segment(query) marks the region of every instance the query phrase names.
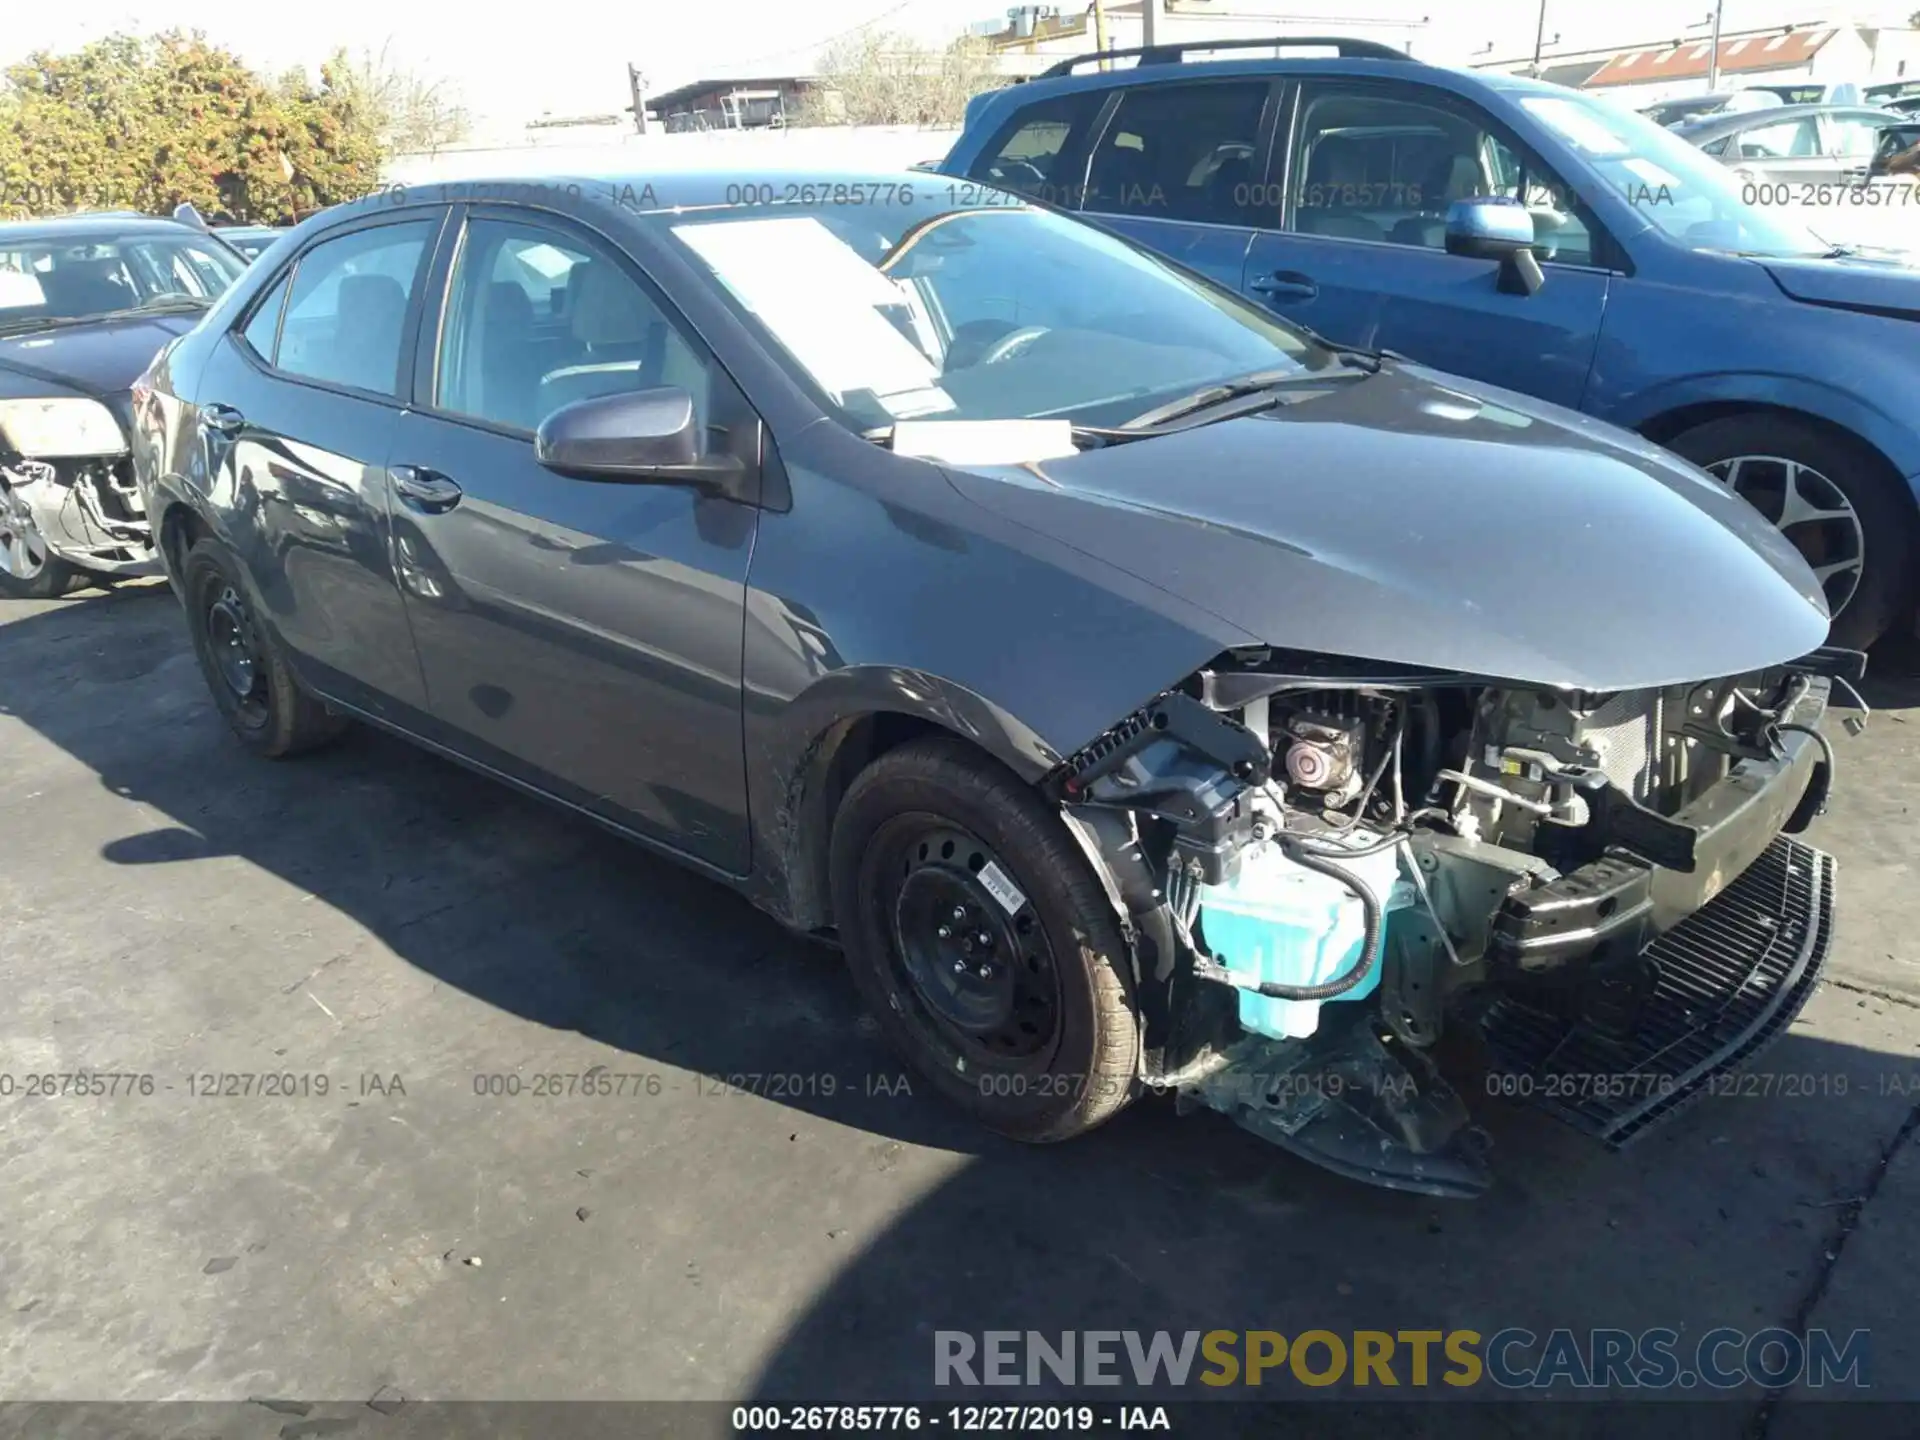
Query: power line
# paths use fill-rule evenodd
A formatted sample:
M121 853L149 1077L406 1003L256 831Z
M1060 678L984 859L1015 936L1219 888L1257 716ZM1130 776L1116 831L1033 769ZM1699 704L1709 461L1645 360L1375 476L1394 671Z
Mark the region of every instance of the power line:
M738 72L743 71L745 67L770 59L781 58L803 50L819 50L845 37L851 36L918 4L924 0L899 0L895 4L866 20L813 42L804 42L743 60L729 59L728 66Z

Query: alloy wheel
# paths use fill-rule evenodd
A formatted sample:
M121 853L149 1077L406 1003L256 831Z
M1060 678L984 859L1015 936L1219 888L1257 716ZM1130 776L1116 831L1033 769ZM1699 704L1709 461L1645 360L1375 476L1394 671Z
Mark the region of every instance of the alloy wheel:
M1833 615L1837 617L1858 591L1865 564L1864 528L1852 503L1833 481L1811 466L1778 456L1740 455L1704 467L1759 511L1795 546L1813 569Z
M17 499L9 488L0 483L0 570L17 580L30 581L42 573L49 561L46 547L25 504Z

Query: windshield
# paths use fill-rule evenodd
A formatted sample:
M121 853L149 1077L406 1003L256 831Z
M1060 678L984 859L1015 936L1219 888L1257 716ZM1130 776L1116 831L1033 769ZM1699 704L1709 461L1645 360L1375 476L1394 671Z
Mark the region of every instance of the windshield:
M109 313L172 304L211 304L242 272L245 263L220 243L184 232L180 235L103 236L96 233L12 240L0 233L0 329L13 329L41 322L81 319Z
M972 184L927 184L913 202L888 205L765 205L675 216L669 234L717 278L724 294L845 422L863 431L910 419L970 420L1063 419L1086 425L1115 425L1167 398L1252 372L1320 369L1337 362L1326 350L1246 302L1092 227Z
M1580 97L1529 95L1520 104L1574 150L1603 181L1614 186L1654 228L1690 247L1778 258L1824 254L1833 247L1793 220L1748 204L1743 197L1743 182L1732 171L1679 137L1642 117Z

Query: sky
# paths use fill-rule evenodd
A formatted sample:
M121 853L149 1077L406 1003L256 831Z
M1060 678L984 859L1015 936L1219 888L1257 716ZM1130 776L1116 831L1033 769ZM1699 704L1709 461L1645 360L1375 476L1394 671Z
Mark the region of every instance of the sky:
M269 75L296 64L312 67L331 49L386 51L397 64L449 84L476 119L494 124L539 116L610 112L627 104L626 63L637 64L655 93L699 78L809 72L825 42L869 23L934 43L949 39L977 20L1001 20L1012 0L546 0L491 5L482 0L334 0L295 8L260 0L92 0L82 4L43 5L16 0L0 33L0 64L39 48L67 50L114 31L201 30ZM1403 22L1425 18L1435 46L1464 57L1491 43L1501 55L1530 52L1540 0L1320 0L1289 7L1283 0L1216 0L1220 7L1314 19L1336 34L1357 19ZM1701 35L1713 0L1547 0L1547 32L1562 35L1562 48L1652 42L1680 34ZM1910 13L1917 0L1895 5L1725 0L1726 28ZM1053 0L1065 14L1084 8L1085 0Z

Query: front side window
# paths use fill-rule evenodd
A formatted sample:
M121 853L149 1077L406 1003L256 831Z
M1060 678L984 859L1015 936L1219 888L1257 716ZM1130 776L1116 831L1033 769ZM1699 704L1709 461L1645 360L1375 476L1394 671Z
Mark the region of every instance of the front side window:
M1445 250L1447 213L1454 202L1487 196L1521 200L1532 215L1540 258L1582 265L1594 263L1593 227L1579 202L1557 175L1479 118L1384 87L1342 87L1332 82L1309 91L1295 139L1292 228L1302 233Z
M1734 151L1739 159L1762 160L1815 157L1821 153L1817 125L1812 116L1754 127L1739 134Z
M1086 206L1089 211L1219 224L1245 225L1261 116L1267 93L1265 82L1215 83L1146 85L1126 91L1099 142L1088 172Z
M913 202L884 208L783 205L720 209L655 221L713 277L723 299L763 334L771 349L848 424L863 431L911 418L974 420L1062 418L1093 425L1118 423L1198 385L1269 370L1304 371L1333 364L1326 351L1255 305L1176 268L1139 246L1058 213L1029 205L979 206L962 186L928 186Z
M302 256L295 270L275 357L276 368L293 375L387 395L397 395L400 356L410 299L436 222L417 220L359 230L317 244Z
M692 393L698 423L705 425L709 390L708 366L633 277L612 257L574 238L535 224L481 218L467 227L440 340L435 397L438 408L520 430L534 431L544 417L567 403L613 393L675 385Z

